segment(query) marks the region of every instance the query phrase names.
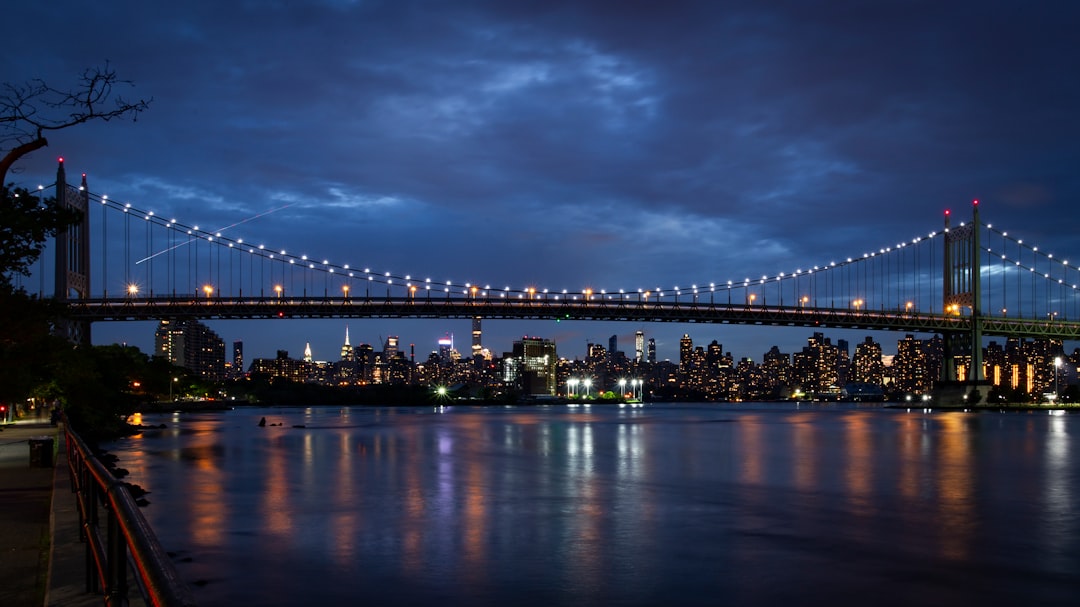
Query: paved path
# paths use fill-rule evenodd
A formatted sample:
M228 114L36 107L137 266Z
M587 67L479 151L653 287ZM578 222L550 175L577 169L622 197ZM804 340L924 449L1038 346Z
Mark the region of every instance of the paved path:
M0 607L39 607L43 605L68 607L99 606L104 604L103 596L85 592L85 545L80 541L78 513L68 474L63 431L46 423L19 423L0 426L0 495ZM56 448L53 467L30 467L30 439L52 436ZM142 601L137 592L132 592L131 605L141 605Z
M49 467L30 468L30 439L45 436L57 438L58 428L45 424L7 424L0 433L0 606L43 606L47 582L50 540L50 518L55 468Z

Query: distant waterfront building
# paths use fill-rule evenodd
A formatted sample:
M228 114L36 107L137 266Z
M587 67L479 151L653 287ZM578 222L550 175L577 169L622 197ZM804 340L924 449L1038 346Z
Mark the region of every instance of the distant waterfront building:
M455 353L453 335L448 333L437 341L438 348L437 355L438 361L444 366L452 363L455 359Z
M397 357L399 350L398 346L399 342L398 336L389 336L384 343L383 354L383 360L388 361Z
M648 350L647 359L649 363L654 364L657 362L656 357L656 347L655 338L648 338Z
M310 343L306 343L305 346L303 361L309 363L313 363L313 357L311 348Z
M794 380L807 394L828 394L838 390L839 386L838 364L840 360L839 349L831 343L831 339L826 337L821 332L816 332L808 339L808 343L801 351L794 354L792 358L792 363Z
M472 333L471 356L474 361L479 361L483 355L481 321L481 317L477 316L472 318Z
M239 340L235 340L233 343L233 347L232 368L234 377L241 377L244 373L243 341Z
M616 355L618 351L618 339L617 335L611 335L609 339L608 349L607 353L608 361L612 361Z
M191 371L206 379L213 381L221 381L225 379L225 345L223 340L207 326L195 320L184 320L178 321L162 320L155 332L155 356L162 358Z
M896 386L899 391L916 394L924 394L930 392L933 386L933 380L929 373L928 352L924 342L909 334L902 339L898 340L897 353L893 360L893 375Z
M340 356L340 360L346 362L355 362L355 354L354 349L350 342L348 326L346 326L344 343L341 349Z
M276 358L272 359L256 358L252 363L250 371L253 374L261 374L276 378L283 378L296 383L302 383L308 380L312 370L312 364L304 361L289 358L287 350L278 350Z
M635 334L635 350L634 363L642 363L644 360L644 331L638 330Z
M767 390L765 395L771 397L778 398L790 396L790 388L792 370L789 355L780 351L778 346L772 346L769 351L764 354L761 368L764 375L764 379Z
M534 337L524 337L514 343L511 361L514 386L524 394L538 396L542 395L551 396L556 395L557 383L556 365L558 361L555 341Z
M882 350L880 344L875 341L868 335L864 341L856 345L855 352L851 364L850 380L857 383L870 384L884 386L884 365L882 359Z
M693 341L689 334L684 334L680 340L679 359L680 367L684 367L691 362L693 347Z

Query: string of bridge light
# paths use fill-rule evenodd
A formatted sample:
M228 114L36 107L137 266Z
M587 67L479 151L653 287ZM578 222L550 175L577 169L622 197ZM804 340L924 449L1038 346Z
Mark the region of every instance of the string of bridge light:
M1069 269L1080 272L1080 268L1070 265L1068 260L1055 258L1053 254L1040 251L1037 246L1025 244L1022 239L1011 237L1004 231L994 229L988 224L988 231L1002 237L1002 252L993 251L990 247L985 247L988 253L1001 259L1003 265L1008 264L1018 269L1017 279L1020 279L1020 272L1024 270L1031 276L1032 302L1035 300L1036 276L1041 277L1047 290L1046 312L1050 318L1055 318L1059 311L1050 311L1050 286L1056 284L1060 290L1059 303L1064 306L1069 305L1064 299L1068 289L1075 295L1080 293L1080 285L1066 283ZM1030 267L1020 259L1013 259L1004 251L1007 241L1013 243L1018 249L1017 257L1022 258L1024 249L1031 253L1032 261ZM1022 289L1016 288L1017 308L1023 310ZM1036 266L1040 262L1039 258L1049 266L1049 271L1041 271ZM1060 267L1063 278L1056 278L1053 271L1055 264ZM1004 289L1002 295L1002 314L1006 314L1007 306ZM1072 302L1074 317L1078 300L1074 297ZM1003 270L1002 281L1006 280ZM1064 307L1063 311L1067 313L1068 309Z
M103 195L88 192L88 196L106 208L110 208L198 240L257 256L269 261L282 263L308 270L389 286L399 286L413 293L418 289L442 291L448 295L457 294L487 297L496 292L500 297L569 299L574 300L600 298L613 300L617 297L623 299L636 296L662 298L666 295L679 297L686 293L697 295L703 292L730 291L800 279L837 270L862 262L868 262L883 256L902 253L908 246L916 246L944 235L948 230L930 232L927 236L915 238L857 256L789 272L780 272L772 276L764 275L759 279L728 280L724 282L693 283L688 289L677 285L667 289L657 286L655 290L637 289L600 289L584 288L579 291L550 289L533 287L492 289L490 283L482 285L472 282L456 283L452 280L434 281L430 278L414 279L411 274L399 274L388 271L377 272L365 267L362 271L349 264L337 264L325 259L318 261L305 254L297 255L288 253L286 249L275 249L264 244L254 245L241 238L233 238L222 234L227 228L214 231L201 230L196 224L186 224L175 218L168 219L152 211L140 209L129 203L121 202ZM167 251L159 251L140 261L147 261Z
M1007 232L993 229L991 225L987 225L987 230L1007 240L1032 253L1033 258L1037 255L1043 258L1049 264L1058 264L1063 270L1063 276L1067 276L1068 270L1080 272L1080 267L1070 266L1068 260L1054 258L1053 254L1039 251L1037 246L1024 244L1023 240L1008 236ZM1028 266L1018 259L1012 259L1003 252L997 252L986 246L986 252L999 257L1001 260L1011 263L1016 267L1027 270L1032 273L1043 275L1044 279L1055 280L1049 272L1040 272L1034 265ZM1056 279L1058 284L1066 284L1064 279ZM1075 290L1080 288L1077 284L1071 284L1070 287Z

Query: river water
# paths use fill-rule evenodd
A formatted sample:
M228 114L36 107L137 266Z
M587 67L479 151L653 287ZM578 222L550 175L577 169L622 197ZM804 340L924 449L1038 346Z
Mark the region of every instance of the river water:
M142 423L167 426L108 445L135 482L150 492L144 513L202 605L950 605L1080 605L1080 415L1054 413L970 413L796 404L650 405L642 407L390 407L237 409L229 412L143 416Z

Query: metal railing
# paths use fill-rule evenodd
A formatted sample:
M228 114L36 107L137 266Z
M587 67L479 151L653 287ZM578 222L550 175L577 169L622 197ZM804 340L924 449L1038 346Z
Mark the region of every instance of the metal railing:
M102 594L106 606L128 606L128 569L129 563L135 580L147 605L175 607L194 606L195 602L190 590L180 578L171 560L160 544L125 484L119 480L99 461L81 438L70 427L65 421L66 450L73 491L76 495L80 516L80 537L86 544L86 592Z

